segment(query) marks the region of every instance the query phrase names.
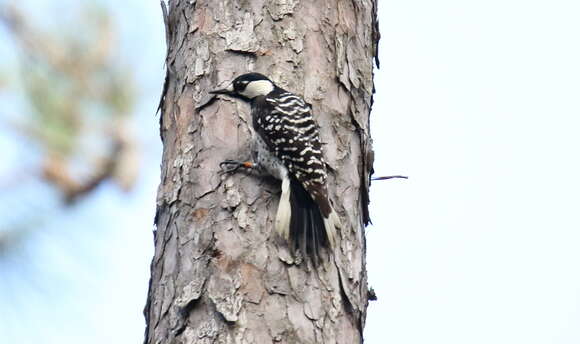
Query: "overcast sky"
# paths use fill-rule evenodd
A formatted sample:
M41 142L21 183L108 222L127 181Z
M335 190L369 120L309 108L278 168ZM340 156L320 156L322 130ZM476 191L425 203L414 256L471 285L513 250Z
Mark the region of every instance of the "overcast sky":
M365 343L376 344L514 344L580 344L580 162L578 151L580 147L580 4L576 1L464 1L380 1L379 11L382 38L380 45L381 69L376 72L376 101L371 118L377 156L375 168L378 175L405 174L411 179L374 182L372 189L373 226L367 229L369 280L379 299L369 305ZM66 296L52 299L17 285L12 308L0 301L0 342L15 343L141 343L143 335L143 313L152 247L152 221L159 160L149 161L137 195L128 201L106 187L73 214L54 225L72 229L65 235L75 236L77 223L90 219L94 230L86 229L90 248L57 241L40 241L34 252L43 252L38 263L50 262L52 269L70 277L55 287L66 291ZM165 45L158 1L126 0L121 7L111 0L123 25L123 44L129 51L141 53L134 61L147 100L139 105L143 135L156 141L146 149L159 155L157 118L152 116L163 75L162 62ZM139 11L142 24L136 31L131 12ZM112 228L107 214L121 210Z
M380 1L379 12L382 38L380 47L381 69L376 73L377 101L372 114L378 174L407 174L411 179L376 182L372 187L374 226L367 230L369 251L368 262L370 283L376 290L379 301L370 304L366 335L369 343L414 344L424 343L565 344L580 343L580 113L580 3L575 1Z

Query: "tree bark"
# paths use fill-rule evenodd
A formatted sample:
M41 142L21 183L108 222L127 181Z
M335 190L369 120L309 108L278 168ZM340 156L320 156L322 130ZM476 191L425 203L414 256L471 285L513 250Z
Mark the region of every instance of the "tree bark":
M373 66L378 38L375 0L263 1L259 0L191 1L171 1L165 12L167 39L167 74L161 102L160 132L164 147L155 221L155 255L152 262L149 295L144 313L147 324L144 343L361 343L368 302L364 226L368 221L368 185L372 162L369 122L373 89ZM219 162L229 158L249 157L251 122L248 105L232 100L214 101L207 91L224 85L238 75L249 71L262 72L282 87L303 96L313 107L313 113L320 126L329 172L329 191L334 207L341 217L342 226L338 233L338 242L328 263L315 268L292 253L272 230L280 191L280 182L241 174L220 175Z

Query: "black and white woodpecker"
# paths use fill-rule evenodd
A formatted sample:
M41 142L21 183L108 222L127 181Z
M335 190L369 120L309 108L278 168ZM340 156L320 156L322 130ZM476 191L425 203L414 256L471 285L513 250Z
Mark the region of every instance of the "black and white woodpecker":
M295 248L315 261L319 259L320 248L325 247L332 250L336 239L336 230L340 225L339 219L330 202L327 189L327 175L318 126L312 115L310 106L300 97L279 87L264 75L257 73L246 73L235 78L227 88L216 90L209 93L227 95L250 103L252 120L254 130L252 144L252 161L227 160L221 163L221 167L228 172L233 172L241 168L253 171L259 175L270 175L282 181L282 190L275 221L275 230Z

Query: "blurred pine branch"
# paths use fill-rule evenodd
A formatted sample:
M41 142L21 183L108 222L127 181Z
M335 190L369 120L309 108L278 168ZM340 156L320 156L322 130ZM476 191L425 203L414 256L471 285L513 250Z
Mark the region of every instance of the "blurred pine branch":
M20 177L23 171L33 179L40 180L52 186L61 197L61 204L70 205L89 195L105 181L112 181L125 191L132 190L137 177L138 165L137 142L131 134L129 123L135 103L135 82L130 70L120 62L115 28L107 11L94 5L86 6L79 10L77 22L72 27L60 27L51 32L37 28L21 9L14 5L0 5L0 24L6 28L17 50L18 68L8 65L0 65L0 93L21 92L27 103L25 108L17 108L18 116L5 117L4 126L21 138L23 155L33 151L39 158L36 166L13 166L10 173ZM0 250L15 237L20 238L21 234L10 236L10 232L21 232L7 229L0 223ZM29 227L25 223L39 223L30 219L41 214L22 214L22 223L8 225L15 228ZM10 185L8 192L18 194L20 185ZM19 70L17 77L7 75L11 70ZM21 88L14 87L12 78L19 80ZM2 179L24 179L8 175Z
M48 33L40 31L28 22L25 15L15 6L7 6L1 9L0 20L7 28L20 50L21 79L31 110L16 123L12 123L12 127L33 142L42 150L44 158L42 178L61 190L67 204L92 191L100 182L110 179L117 181L126 190L131 189L136 175L131 171L132 177L118 180L117 175L128 175L117 170L118 165L137 171L119 159L137 160L131 156L127 156L126 152L134 152L135 141L129 135L127 128L127 118L131 113L135 100L133 79L128 70L120 65L115 55L115 32L109 16L105 11L93 6L84 8L79 18L78 26L81 30L70 28L60 33ZM82 176L79 171L86 171Z

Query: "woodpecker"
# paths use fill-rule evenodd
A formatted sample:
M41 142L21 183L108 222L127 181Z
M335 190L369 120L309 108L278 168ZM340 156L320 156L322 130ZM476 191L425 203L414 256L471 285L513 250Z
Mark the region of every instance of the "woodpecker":
M313 262L320 260L320 248L332 250L336 239L336 228L340 227L339 219L330 202L327 187L327 175L318 126L312 115L310 106L300 97L279 87L264 75L257 73L248 73L239 76L233 80L227 88L211 91L210 94L220 94L234 97L250 104L252 121L254 132L251 147L253 161L224 160L220 165L226 172L234 172L241 168L252 171L259 175L270 175L282 181L280 198L275 221L275 231L290 244L294 251L298 249L305 255L311 257Z

